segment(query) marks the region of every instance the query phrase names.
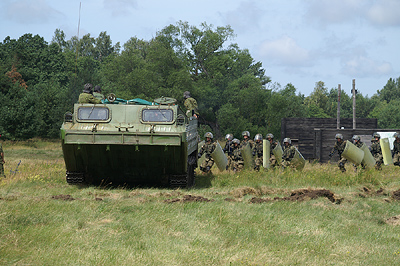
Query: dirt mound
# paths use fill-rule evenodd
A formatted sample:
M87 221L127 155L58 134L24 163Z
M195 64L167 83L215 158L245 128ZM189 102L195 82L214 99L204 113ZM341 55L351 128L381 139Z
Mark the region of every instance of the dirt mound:
M389 218L385 220L386 223L392 225L400 225L400 215L396 215L398 216L394 216Z
M275 200L276 199L268 198L260 198L254 197L248 201L251 203L260 203L271 202Z
M75 200L71 195L64 195L62 194L60 195L53 196L50 198L55 199L56 199L68 201Z
M400 188L399 190L392 192L392 198L395 200L400 200Z
M183 198L179 199L180 198L168 199L164 200L165 203L174 203L179 202L183 203L188 202L207 202L214 201L209 199L208 199L201 196L185 195L184 194Z
M372 189L364 186L359 190L362 192L358 193L359 198L360 197L361 197L365 198L371 196L377 196L388 195L388 193L382 188L380 188L377 190Z
M315 190L311 189L299 189L301 190L297 190L293 191L289 197L276 197L272 199L270 198L261 198L253 197L250 201L250 203L259 203L275 201L301 201L315 199L321 197L325 197L329 199L332 203L340 204L341 203L343 199L336 199L334 193L329 190L323 189L319 189Z

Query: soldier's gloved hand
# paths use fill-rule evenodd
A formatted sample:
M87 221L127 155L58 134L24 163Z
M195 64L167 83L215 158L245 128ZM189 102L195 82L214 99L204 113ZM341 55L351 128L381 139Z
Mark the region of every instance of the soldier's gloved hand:
M198 156L198 158L201 158L202 156L203 155L199 153Z

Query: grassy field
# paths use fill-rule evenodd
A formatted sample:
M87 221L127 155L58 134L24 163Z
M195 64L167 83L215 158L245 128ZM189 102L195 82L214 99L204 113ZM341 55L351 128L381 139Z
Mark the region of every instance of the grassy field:
M348 172L342 174L335 165L307 164L302 172L274 171L231 173L220 173L214 169L214 175L198 175L194 189L140 188L81 187L65 184L65 169L59 142L49 142L34 140L28 142L4 143L7 178L0 181L0 265L400 265L400 190L399 168L388 166L381 171L367 170L355 172L352 166L347 165Z

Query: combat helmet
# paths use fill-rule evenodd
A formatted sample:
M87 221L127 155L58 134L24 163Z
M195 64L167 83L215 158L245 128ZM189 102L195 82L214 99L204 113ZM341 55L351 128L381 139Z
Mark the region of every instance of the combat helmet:
M206 132L204 136L205 138L209 138L213 139L213 134L210 132Z
M400 134L397 132L395 132L393 136L395 138L400 138Z
M376 138L380 139L380 134L378 132L374 132L372 136L374 137L372 138Z
M357 135L353 135L352 139L354 140L352 141L360 141L361 137L360 139L360 136Z
M262 140L262 134L256 134L254 138L254 141Z
M274 139L274 135L272 133L268 133L266 136L266 139Z
M93 86L91 83L87 83L84 85L84 89L83 92L86 93L90 93L91 95Z
M235 144L240 144L240 140L236 138L231 141Z
M339 133L338 132L335 136L335 139L339 139L343 140L343 135Z
M290 144L291 144L291 139L289 138L284 138L283 143L287 143L286 142Z
M101 93L101 87L98 85L95 86L93 91L96 92Z
M191 97L191 96L189 91L185 91L183 94L183 97L186 99Z
M226 134L225 138L226 140L231 141L233 138L233 134L229 133L227 134Z
M243 131L242 133L242 137L244 137L245 136L250 137L250 132L248 131Z

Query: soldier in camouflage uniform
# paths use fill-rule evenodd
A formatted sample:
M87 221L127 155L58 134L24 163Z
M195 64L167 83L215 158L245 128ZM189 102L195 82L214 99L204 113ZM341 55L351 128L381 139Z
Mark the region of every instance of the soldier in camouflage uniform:
M232 169L233 146L233 134L227 134L225 137L226 141L225 146L223 149L224 153L228 154L227 155L228 163L226 167L226 170L228 170Z
M361 140L360 136L356 135L355 134L352 138L353 142L355 146L361 149L362 145L363 147L363 142ZM364 170L365 168L365 166L362 162L361 165ZM357 166L355 166L355 169L357 169Z
M291 144L291 139L289 138L284 138L283 143L284 141L284 149L282 157L282 168L285 168L291 166L291 162L296 152L296 148L292 145Z
M273 150L278 144L278 142L274 140L274 135L272 133L268 133L266 137L266 138L270 143L270 168L273 168L279 165L277 161L273 152Z
M242 148L248 144L250 144L250 149L252 149L254 144L254 142L250 139L250 135L249 131L243 131L242 134L243 139L240 144L240 148Z
M374 133L373 134L373 138L371 142L371 148L370 146L371 152L371 153L374 157L376 163L375 165L375 169L380 170L382 169L383 159L382 150L380 144L380 134L376 132Z
M95 98L93 95L92 86L93 88L92 84L88 83L84 85L84 89L82 93L79 95L79 99L78 102L81 103L85 103L100 104L101 102L100 100Z
M330 153L328 157L332 157L336 149L337 153L338 151L339 159L338 166L341 171L344 172L346 171L345 166L347 159L343 158L342 159L342 154L346 146L346 141L343 140L343 135L339 133L335 135L336 141L333 148Z
M5 162L4 158L4 154L2 146L2 143L0 143L0 178L4 177L4 178L6 177L4 173L4 166ZM1 139L1 135L0 133L0 137Z
M98 85L96 85L93 92L93 96L97 99L101 100L100 101L104 99L105 99L103 94L101 92L101 87Z
M205 154L205 160L200 167L200 170L206 173L210 172L212 167L214 164L214 160L211 155L215 149L216 148L216 144L213 140L213 135L211 132L207 132L204 137L206 138L205 142L200 149L199 153L198 154L198 158L201 158L202 155Z
M393 143L393 159L394 165L400 166L400 134L396 132L393 137L395 138L394 142Z
M240 145L240 141L236 138L232 141L234 145L233 148L233 150L232 155L233 153L232 162L232 167L235 172L239 172L243 169L244 165L244 161L242 156L241 154Z
M189 91L185 91L183 95L184 99L185 99L184 104L185 107L187 111L186 110L186 115L189 117L193 116L197 118L199 117L197 101L193 98L191 96Z
M263 147L262 138L262 134L256 134L255 138L254 139L255 142L253 146L252 153L254 157L255 155L255 164L254 169L257 171L259 171L261 166L263 165Z

